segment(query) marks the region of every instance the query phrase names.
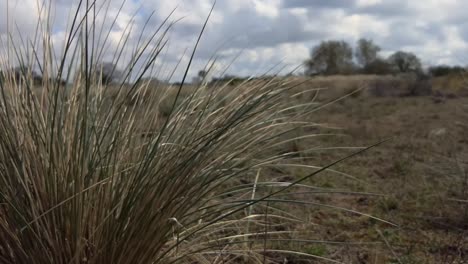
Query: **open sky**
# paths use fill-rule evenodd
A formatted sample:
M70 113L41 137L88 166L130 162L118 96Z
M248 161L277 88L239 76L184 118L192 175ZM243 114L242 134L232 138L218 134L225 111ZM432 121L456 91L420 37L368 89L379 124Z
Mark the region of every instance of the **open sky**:
M434 64L468 64L468 21L465 14L468 9L468 0L435 0L417 1L395 0L218 0L195 59L191 77L216 53L219 57L217 65L219 69L236 59L227 72L231 74L240 75L261 74L278 63L292 67L299 65L309 56L310 49L321 41L330 39L345 40L353 44L361 37L370 38L382 47L382 57L396 50L403 50L413 52L419 56L425 65ZM134 32L129 44L136 43L138 35L150 13L155 10L154 16L149 22L147 30L155 29L172 10L176 8L171 20L182 18L171 31L169 44L162 63L167 71L182 57L182 63L187 63L188 55L183 55L185 50L192 47L214 0L126 0L111 34L111 40L115 46L121 38L125 25L133 20ZM33 36L38 14L37 0L0 0L0 35L6 36L7 28L7 18L5 10L9 11L9 25L17 24L22 36ZM57 42L56 48L60 49L65 37L65 26L78 0L48 0L54 3L53 15L54 21L52 40ZM107 20L111 21L122 4L122 0L110 0ZM182 71L178 71L174 79L180 78ZM105 21L104 16L101 12L98 19ZM99 4L109 0L98 0Z

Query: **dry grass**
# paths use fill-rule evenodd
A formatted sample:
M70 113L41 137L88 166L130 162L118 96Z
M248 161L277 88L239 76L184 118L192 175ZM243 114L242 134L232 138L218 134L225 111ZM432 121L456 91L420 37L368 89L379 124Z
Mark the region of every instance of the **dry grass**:
M52 27L46 14L41 12L37 35L44 39L31 39L25 48L11 35L12 57L1 58L7 68L13 67L15 60L39 69L43 75L43 84L40 90L35 90L32 75L22 71L19 79L7 74L1 85L0 118L0 263L269 263L296 255L311 260L332 260L320 254L279 247L277 243L317 243L309 238L298 240L292 224L309 222L290 212L286 205L307 204L311 206L334 208L328 204L312 203L298 194L304 190L313 190L333 194L332 190L315 188L303 182L323 171L346 176L330 169L336 162L320 167L309 166L302 177L277 179L273 172L298 165L298 157L314 156L314 151L297 148L298 142L332 135L318 133L319 124L305 120L320 108L314 100L299 104L292 99L317 92L312 87L295 92L296 82L275 77L267 81L250 81L239 83L235 88L224 85L217 87L197 86L154 87L140 80L150 71L166 43L166 34L173 25L167 21L155 32L139 42L139 47L124 70L122 82L111 86L97 82L103 77L97 75L104 56L101 52L106 46L106 33L92 30L101 11L94 1L78 1L64 46L65 52L57 55L48 36ZM67 86L57 82L74 69L77 73ZM127 34L113 54L124 52ZM129 80L130 72L137 80Z
M43 85L40 90L32 86L32 76L24 73L20 81L9 77L1 83L0 118L0 263L285 263L343 262L348 263L442 263L467 259L466 244L467 199L466 156L467 151L465 98L438 101L431 97L396 97L407 91L413 81L391 76L335 76L323 78L273 78L229 84L182 86L153 85L140 80L149 73L165 44L169 23L139 43L141 48L124 70L141 81L126 80L112 85L99 84L95 72L103 57L98 48L105 47L105 40L89 32L95 20L93 1L79 1L82 5L70 32L83 32L66 41L67 53L58 55L51 49L26 48L18 44L12 52L17 60L43 69ZM67 87L51 81L67 70L76 69L79 73ZM390 137L394 138L382 147L363 153L363 147ZM393 89L388 96L373 97L372 88ZM46 16L39 23L39 36L47 36ZM12 58L2 58L8 68L14 65ZM48 38L30 42L51 45ZM142 68L133 68L140 56ZM39 57L59 60L25 60ZM361 153L351 161L341 159ZM120 45L115 54L126 48ZM95 39L94 47L86 46Z
M300 248L313 252L320 251L325 256L336 256L336 259L348 263L431 263L455 263L468 260L467 202L468 185L466 157L468 150L466 119L468 115L468 98L462 97L440 101L431 96L411 97L375 97L364 93L356 97L349 97L331 105L314 115L314 121L333 127L339 127L343 136L324 138L318 142L303 142L304 149L314 146L361 146L387 138L392 138L381 148L377 148L357 157L349 162L340 163L336 169L355 176L359 181L346 179L325 173L311 179L308 183L315 186L351 192L377 193L377 196L362 195L317 195L313 200L366 212L397 224L398 228L342 212L319 209L297 208L306 217L310 217L318 226L301 227L305 230L315 232L317 239L326 240L373 242L381 241L381 244L375 244L345 247L334 245L319 246L315 245L304 246ZM322 152L322 154L304 162L306 164L324 164L339 157L343 150ZM297 169L288 172L295 177L303 175L304 171ZM325 98L334 95L322 95Z
M434 86L435 90L439 91L444 94L459 95L467 95L468 93L467 77L466 74L452 74L446 76L438 77L433 79L432 84Z

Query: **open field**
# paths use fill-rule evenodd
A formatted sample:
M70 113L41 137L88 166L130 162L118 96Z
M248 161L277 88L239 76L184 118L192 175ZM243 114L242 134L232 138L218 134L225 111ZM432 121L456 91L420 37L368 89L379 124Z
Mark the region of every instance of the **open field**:
M343 147L368 146L389 139L384 143L336 166L334 169L352 175L355 179L345 179L341 176L328 173L318 175L310 180L310 184L319 187L350 192L346 194L316 194L311 200L366 213L389 221L397 225L383 224L364 216L342 211L303 206L297 208L303 218L311 221L301 229L308 234L303 236L319 240L347 242L351 244L313 244L302 246L301 250L317 253L347 263L464 263L468 258L468 237L467 170L468 144L467 137L468 98L454 95L452 99L442 99L432 96L392 97L375 97L364 91L329 105L309 117L315 121L338 129L340 135L305 141L296 142L296 148L303 149L338 146ZM304 164L325 165L343 156L344 150L320 150L314 157L304 160ZM323 91L324 100L337 97L343 90L342 84L333 85L338 79L353 85L352 77L346 81L346 77L331 78L328 84L333 88ZM291 177L300 176L305 173L302 168L285 172ZM442 87L447 93L457 87ZM371 193L376 195L359 195L351 192ZM450 82L438 79L434 84ZM313 80L303 85L315 85ZM360 242L368 245L352 245Z
M318 124L315 128L294 130L291 137L299 138L274 150L280 153L297 152L296 165L288 168L280 166L264 169L259 177L269 181L282 182L292 182L308 174L313 166L325 166L364 147L385 141L381 144L334 166L332 170L344 173L323 172L306 181L308 187L293 195L295 201L304 201L302 205L274 205L296 216L302 223L287 227L289 231L295 231L291 237L317 241L317 243L289 243L286 248L348 263L457 263L468 258L468 203L468 179L466 175L468 151L467 131L468 99L465 95L464 77L452 76L431 80L431 93L423 96L408 96L406 92L411 84L405 79L393 87L398 77L365 76L334 76L314 78L293 78L291 82L297 85L290 93L311 90L314 91L286 99L292 106L314 101L317 108L305 117L306 121ZM308 258L291 257L288 263L316 263ZM167 103L161 103L158 109L163 119L167 113ZM165 101L174 96L169 87L164 87L170 91L159 95ZM234 94L241 93L243 85L229 87ZM383 95L375 94L375 89L394 89ZM190 96L192 87L187 85L182 98ZM241 183L250 184L253 178L241 178ZM391 222L386 224L367 215ZM306 136L311 134L320 135L312 138ZM285 244L281 242L278 248L284 248Z
M65 27L54 28L55 1L37 3L38 15L32 36L23 36L19 27L14 30L17 15L10 14L9 0L6 9L7 24L0 38L0 257L0 264L20 263L41 264L59 263L82 264L241 264L370 263L468 263L468 88L463 69L438 68L446 76L432 78L414 54L398 51L385 60L376 55L380 48L367 42L374 51L372 63L354 64L352 47L344 41L321 42L337 48L344 64L320 65L330 60L316 56L305 65L317 68L302 75L278 76L281 64L269 69L271 76L231 78L227 71L233 64L223 64L215 55L200 65L200 45L205 32L212 32L209 22L214 6L197 33L193 47L175 56L169 54L171 30L180 22L173 11L164 19L135 10L134 17L123 14L125 24L117 18L125 6L113 8L110 1L79 0L77 6L64 6L71 10ZM368 71L379 65L386 71ZM314 48L316 54L327 54Z
M53 259L72 259L78 256L93 263L111 259L119 263L130 263L142 249L152 248L138 262L147 264L149 260L200 263L313 263L460 263L468 259L468 203L468 178L466 174L468 98L464 96L463 78L431 80L432 85L421 86L408 78L369 76L334 76L325 78L283 77L201 86L186 85L179 90L177 86L143 84L139 86L98 86L85 89L82 83L76 83L69 89L55 90L51 84L48 89L10 89L17 86L5 86L2 104L1 179L6 183L2 190L4 208L0 213L0 234L10 239L0 244L0 254L6 263L27 260L46 249L48 253L34 260L39 263ZM323 170L331 164L376 143L382 143ZM60 250L62 242L67 244L68 250ZM36 246L37 237L45 241ZM55 108L57 117L50 117Z

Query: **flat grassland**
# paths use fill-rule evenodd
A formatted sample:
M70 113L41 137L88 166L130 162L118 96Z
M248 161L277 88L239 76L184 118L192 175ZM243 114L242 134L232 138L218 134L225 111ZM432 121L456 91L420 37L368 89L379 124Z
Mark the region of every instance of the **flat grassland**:
M291 104L307 103L315 99L319 107L305 119L320 125L309 131L302 130L290 132L299 138L277 151L305 153L307 157L297 157L305 167L276 168L264 172L259 176L278 182L291 182L310 173L309 166L325 166L364 147L380 144L332 167L333 172L322 172L305 183L318 188L311 192L304 190L303 196L297 194L294 200L307 202L284 205L284 209L302 221L295 226L290 226L288 231L297 231L300 238L317 240L317 243L279 243L277 248L285 248L348 263L457 263L468 260L468 125L468 86L463 76L453 76L434 78L425 82L390 76L358 76L302 77L292 78L297 84L294 92L318 87L318 91L289 99ZM292 257L288 263L311 263L309 258ZM158 106L162 116L167 111L164 101ZM316 132L317 137L300 137ZM190 86L187 87L186 96L190 95ZM384 223L371 217L389 221Z
M315 112L310 118L330 129L322 129L324 134L333 133L338 135L321 137L312 141L296 141L293 148L302 149L317 148L315 157L303 163L323 166L355 150L343 148L368 146L386 140L385 142L335 166L334 170L346 173L350 177L329 173L322 173L309 180L309 184L326 189L334 189L337 193L316 194L313 202L349 209L345 210L334 210L330 208L301 206L297 207L298 214L311 222L299 228L306 237L327 241L341 241L345 243L302 245L302 251L349 263L465 263L468 258L468 178L467 170L468 146L468 98L464 96L464 89L468 88L461 76L444 77L431 80L432 92L421 96L404 96L405 87L383 87L404 91L390 96L376 96L378 77L353 76L321 78L306 80L303 86L321 86L329 88L319 92L318 101L326 102L347 94L361 87L365 88ZM293 178L304 174L303 168L281 172ZM394 226L376 221L364 215L357 214L352 211L371 215L395 224ZM330 147L342 147L334 150Z
M366 147L373 146L359 154L337 163L328 170L312 176L297 186L294 192L279 193L259 206L250 206L246 215L233 222L246 226L243 231L260 233L256 250L279 263L318 263L334 261L341 263L467 263L468 257L468 86L463 76L452 76L422 80L393 76L332 76L311 78L301 77L278 78L292 88L278 99L260 105L266 113L245 126L231 128L231 124L224 125L225 118L240 119L237 114L259 100L255 88L264 80L256 80L235 85L221 84L205 86L190 104L181 105L180 112L172 112L179 101L174 102L178 89L162 84L150 84L138 94L123 97L125 106L135 106L130 112L131 124L122 117L117 125L127 129L123 136L115 133L121 142L130 142L134 151L116 150L121 162L147 161L149 165L164 169L173 162L173 172L156 174L149 170L142 179L152 182L158 176L175 189L186 183L186 197L197 194L207 186L192 188L200 181L196 170L179 172L178 162L188 162L202 174L208 168L222 176L224 167L234 169L246 167L249 172L218 183L210 203L227 200L225 210L232 201L245 203L246 196L254 198L255 191L264 195L272 192L272 187L285 186ZM220 143L222 157L213 154L205 159L206 167L193 157L191 148L178 150L184 143L198 147L202 145L185 131L200 132L202 140L218 130L217 124L230 137L225 148ZM307 113L300 119L310 125L288 130L275 141L267 140L276 119L269 120L271 125L260 126L270 116L292 116ZM146 209L134 213L132 228L142 236L148 235L147 228L153 228L154 234L173 232L173 226L161 220L150 222ZM159 129L168 119L171 133L162 135L181 144L160 144L173 151L170 156L159 153L140 160L135 153L141 153L140 148L156 145ZM189 250L217 233L225 243L223 236L237 239L241 236L236 228L225 229L221 227L202 235L186 238ZM241 156L243 151L235 149L239 143L250 152L249 139L257 136L253 154L231 165L230 150ZM204 211L189 207L201 205L182 195L188 209L196 211L184 220L196 226L203 221L196 213L206 217ZM141 187L149 198L142 199L142 205L149 208L159 201L173 203L173 199L156 196L154 189ZM285 153L290 156L278 163L265 161L265 166L248 165L251 159L277 156ZM121 245L134 254L147 248L136 234L132 246ZM88 202L101 199L101 191L93 189L83 206L82 212L88 212ZM231 252L247 252L253 248L241 247L250 243L247 234ZM178 100L182 101L194 94L194 86L187 85L180 92ZM271 231L278 235L267 242L272 251L264 251L262 236ZM292 220L283 225L267 220L272 211L282 218ZM125 225L118 229L120 221L115 221L105 226L119 236L119 230L127 230ZM72 144L63 146L58 140L54 146L68 154L74 149ZM118 102L121 98L113 98L113 87L106 87L110 102ZM81 115L66 111L68 106L63 104L64 113L80 121ZM251 222L249 217L255 212L266 220ZM206 90L213 94L213 106L203 108L204 103L211 102L211 97L205 95ZM303 112L293 112L301 105L316 107ZM84 213L77 221L87 227L88 219ZM75 123L70 121L67 128L72 135L75 130ZM151 215L163 219L174 216L170 209L166 216ZM200 117L200 123L190 121L192 114ZM21 205L25 213L30 211L30 203ZM256 191L257 182L264 184L265 188ZM57 216L75 218L52 210ZM281 255L281 252L298 252L302 254ZM155 244L160 241L148 236L148 241ZM248 263L239 258L229 263ZM139 181L138 173L127 173ZM221 109L227 105L230 112L223 113ZM120 163L108 161L112 166L119 167ZM45 218L54 223L54 218L47 214ZM40 100L44 100L40 90L36 89ZM78 105L83 102L77 97L73 102ZM260 142L268 142L272 146L263 147ZM286 105L278 111L275 104ZM206 140L201 143L213 144L214 140ZM36 154L27 159L36 162ZM47 235L48 230L46 225L41 230ZM180 210L181 218L186 215L185 210ZM60 164L71 164L64 158ZM103 184L110 193L115 190ZM212 262L194 261L186 263L208 263ZM75 166L82 168L81 163L77 160ZM161 194L168 189L161 185ZM73 230L74 224L63 228ZM169 238L167 244L178 242ZM271 153L256 152L257 148ZM105 121L107 116L96 115ZM187 177L194 184L187 184ZM230 95L237 100L233 104ZM74 106L78 114L81 108ZM85 231L80 237L88 237ZM62 132L64 139L69 134ZM134 194L129 189L126 195ZM101 237L106 241L106 232ZM205 126L211 133L205 133ZM209 213L216 215L218 210ZM50 206L44 198L44 204Z

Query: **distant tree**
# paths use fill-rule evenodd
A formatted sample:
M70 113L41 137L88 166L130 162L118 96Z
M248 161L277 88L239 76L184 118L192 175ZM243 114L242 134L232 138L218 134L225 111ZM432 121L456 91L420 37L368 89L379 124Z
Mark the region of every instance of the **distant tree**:
M121 79L122 77L122 71L118 70L116 65L110 62L105 62L97 66L97 77L99 80L101 84L105 84L105 85L113 83Z
M414 72L421 72L422 68L422 66L420 60L415 54L408 52L401 51L397 51L388 58L388 62L399 72L403 73Z
M368 68L368 66L376 60L378 59L378 53L382 49L371 40L362 38L358 40L355 52L355 56L360 66L364 68Z
M225 75L221 77L213 77L210 83L211 84L228 83L230 84L228 85L236 85L241 83L245 81L247 78L237 76L228 74Z
M31 77L34 79L42 77L39 74L28 66L24 65L20 65L12 69L13 74L14 72L15 79L19 80L22 77L28 78Z
M395 71L391 64L386 60L381 58L378 58L365 65L362 69L363 72L367 74L374 74L378 75L391 74L395 72Z
M430 76L437 77L452 74L458 74L466 72L466 70L464 67L458 66L438 65L437 66L433 66L429 68L428 72L432 75Z
M198 73L198 75L193 77L192 79L192 83L197 84L201 83L206 77L208 74L208 72L204 70L200 70Z
M67 81L63 79L53 78L49 78L48 82L51 83L57 83L62 86L63 86L67 85Z
M16 67L8 69L9 70L4 71L0 71L0 81L3 82L9 77L16 81L18 83L31 80L33 85L41 85L42 83L42 76L35 71L31 69L31 67L25 65L21 65Z
M354 67L353 62L353 52L351 46L347 42L343 41L335 41L323 41L317 46L312 49L311 56L305 63L306 65L306 75L324 74L328 75L337 74L346 74L352 72Z
M199 76L200 80L202 80L207 76L208 72L204 70L200 70L198 73L198 78Z

